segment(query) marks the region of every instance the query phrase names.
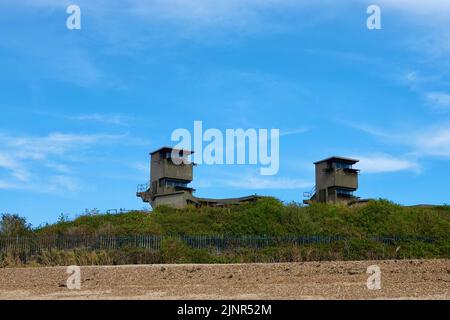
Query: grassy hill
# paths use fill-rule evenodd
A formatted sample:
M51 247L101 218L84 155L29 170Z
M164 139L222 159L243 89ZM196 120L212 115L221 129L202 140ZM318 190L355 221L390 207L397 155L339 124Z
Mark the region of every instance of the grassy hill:
M294 203L286 205L274 198L262 198L255 203L251 203L229 208L217 208L207 207L198 209L193 207L180 210L167 207L159 207L151 213L136 211L123 214L85 215L79 217L72 221L64 221L39 228L33 231L39 235L134 235L138 234L171 235L265 235L275 236L296 235L318 235L331 236L336 235L352 237L383 236L412 236L450 238L450 206L424 207L404 207L385 200L370 201L367 205L351 207L322 204L315 204L308 206L302 206Z
M450 206L422 207L403 207L385 200L371 201L365 205L352 207L323 204L314 204L306 207L294 203L285 204L273 198L263 198L255 202L229 208L188 208L181 210L165 207L159 207L151 213L139 211L121 214L82 215L72 221L64 220L32 230L25 228L26 232L20 234L35 239L55 239L64 243L70 239L94 239L94 246L68 247L58 246L31 252L0 252L0 266L47 265L94 265L152 263L228 263L251 262L275 262L325 260L358 260L420 258L450 258ZM215 239L232 238L254 239L261 236L265 239L275 237L275 242L260 247L236 245L222 249L212 246L195 247L185 237L211 236ZM303 242L299 245L288 241L280 242L276 239L299 237L321 236L328 237L339 236L337 241ZM156 249L139 246L139 235L161 236L161 245ZM96 244L96 239L113 241L114 246L105 248ZM386 242L371 237L393 237L400 237ZM128 238L125 246L116 246ZM12 238L11 244L21 243ZM30 245L21 246L26 249Z

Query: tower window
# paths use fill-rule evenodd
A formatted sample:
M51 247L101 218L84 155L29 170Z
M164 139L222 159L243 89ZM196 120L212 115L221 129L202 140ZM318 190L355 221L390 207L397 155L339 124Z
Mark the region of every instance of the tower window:
M348 163L340 162L335 162L335 167L339 169L352 169L352 165Z
M353 196L353 191L350 190L337 188L336 191L337 195L343 196L347 196L349 197Z
M175 187L182 187L186 188L187 187L187 183L185 182L174 180L166 180L165 183L166 186Z

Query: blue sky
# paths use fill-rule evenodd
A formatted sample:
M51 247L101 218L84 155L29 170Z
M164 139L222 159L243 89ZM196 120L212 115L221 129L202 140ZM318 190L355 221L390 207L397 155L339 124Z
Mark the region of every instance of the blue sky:
M194 120L202 120L205 128L280 128L282 135L280 142L280 172L275 176L259 176L259 166L196 166L193 186L201 197L223 197L253 194L273 195L285 201L302 201L302 192L311 189L314 183L313 162L331 155L342 155L360 158L360 188L357 194L364 198L387 198L402 204L433 203L450 203L449 182L450 176L450 1L391 0L369 1L180 0L126 1L3 0L0 7L0 211L24 215L36 226L43 222L54 222L61 212L74 217L86 208L105 210L112 208L139 209L148 206L135 196L136 184L147 182L149 174L148 152L164 145L170 145L170 134L177 128L192 129ZM366 8L374 2L382 8L382 30L368 30ZM81 6L82 30L68 30L66 8L71 3Z

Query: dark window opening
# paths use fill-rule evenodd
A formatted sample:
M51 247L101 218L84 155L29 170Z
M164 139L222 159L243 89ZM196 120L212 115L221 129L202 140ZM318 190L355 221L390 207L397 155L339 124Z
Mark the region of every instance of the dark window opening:
M353 192L352 190L342 189L338 189L340 188L336 189L336 192L338 196L351 197L353 196Z
M161 157L164 159L168 159L170 160L175 159L177 162L177 164L185 164L189 162L188 159L188 157L189 155L182 151L167 151L161 153Z
M352 164L341 162L335 162L335 167L339 169L352 169Z
M165 186L176 187L188 188L187 187L188 183L186 182L174 180L165 180Z

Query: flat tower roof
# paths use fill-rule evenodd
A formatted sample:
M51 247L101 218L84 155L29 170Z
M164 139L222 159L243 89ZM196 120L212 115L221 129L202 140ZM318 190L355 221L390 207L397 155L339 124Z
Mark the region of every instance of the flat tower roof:
M194 152L194 151L183 149L178 149L171 147L164 146L152 152L150 152L150 155L160 152L171 151L176 151L180 152L181 151L185 154L193 154Z
M313 163L316 164L317 164L325 162L332 162L337 161L351 164L355 164L355 163L359 162L359 160L346 157L334 156L327 158Z

